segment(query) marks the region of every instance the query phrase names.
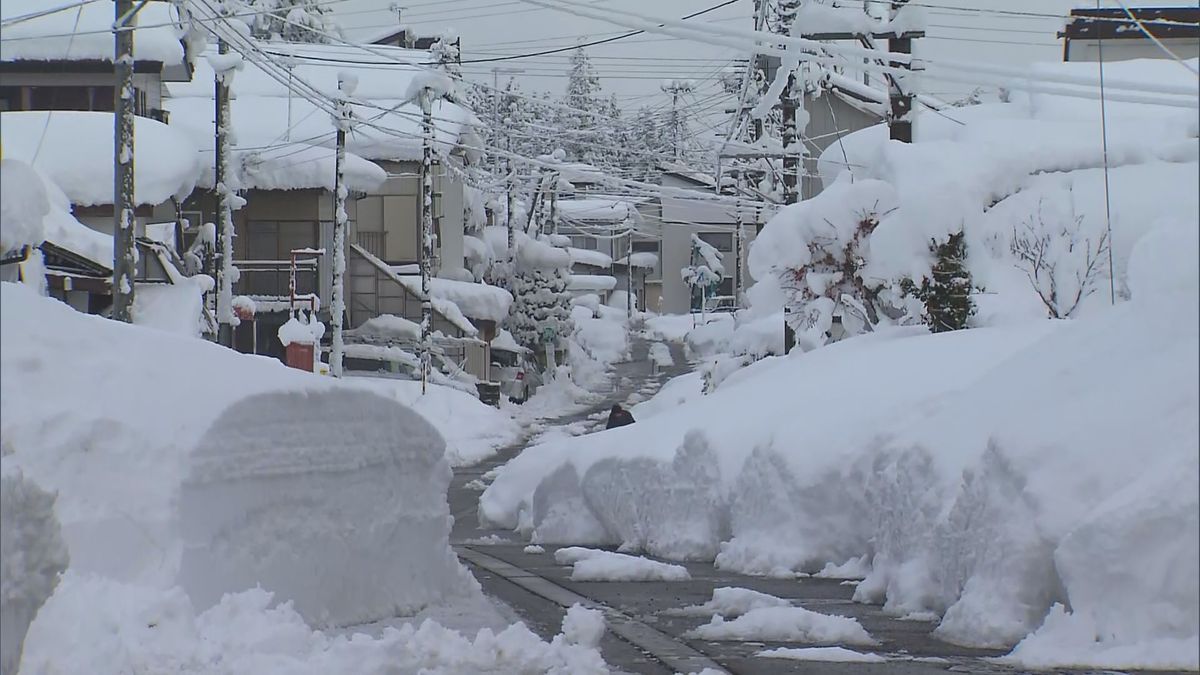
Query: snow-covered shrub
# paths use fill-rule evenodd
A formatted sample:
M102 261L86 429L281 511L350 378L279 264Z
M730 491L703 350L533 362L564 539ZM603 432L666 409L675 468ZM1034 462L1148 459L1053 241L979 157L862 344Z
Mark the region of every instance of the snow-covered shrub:
M15 675L20 659L26 632L42 604L50 597L59 581L59 574L66 569L68 562L67 550L61 536L59 520L54 515L55 497L43 490L18 471L6 471L0 481L0 585L4 589L0 593L0 674Z
M1065 214L1059 204L1049 214L1044 211L1045 199L1039 200L1036 214L1026 219L1018 226L1014 226L1009 246L1017 267L1027 276L1031 285L1044 305L1050 318L1070 318L1084 299L1096 291L1099 283L1109 276L1107 259L1109 244L1107 230L1092 234L1084 231L1083 217L1074 213L1074 200L1068 189L1066 199L1070 209Z
M923 308L919 300L902 289L904 278L875 271L904 267L900 265L873 265L872 236L898 204L896 190L889 184L878 180L839 181L813 199L784 208L771 220L750 249L751 274L760 279L773 278L782 292L787 323L795 330L799 347L808 351L834 339L835 319L848 337L873 330L880 325L915 323ZM927 269L930 261L919 261Z

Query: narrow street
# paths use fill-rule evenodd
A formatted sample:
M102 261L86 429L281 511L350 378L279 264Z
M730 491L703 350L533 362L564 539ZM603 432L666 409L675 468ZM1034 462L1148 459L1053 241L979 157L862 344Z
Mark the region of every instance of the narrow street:
M526 542L516 532L479 527L476 507L481 488L475 481L490 482L491 474L530 443L526 440L477 465L457 470L448 496L455 519L452 542L459 557L472 571L488 595L508 605L533 630L547 640L558 632L566 609L577 602L604 611L609 627L600 647L607 662L623 672L657 674L692 673L715 667L734 674L799 674L880 673L914 675L953 673L1011 674L1025 672L992 661L1008 650L973 649L942 642L931 635L937 623L921 620L903 620L884 614L881 606L853 603L854 582L819 578L779 579L748 576L717 569L709 562L676 563L686 566L692 579L681 582L581 582L570 580L571 566L556 563L552 545L540 553L525 553ZM704 641L684 637L685 633L708 621L707 617L672 616L665 611L705 603L720 586L746 588L791 600L794 604L817 612L853 617L882 645L872 648L850 647L858 651L880 654L889 660L878 663L801 661L754 656L762 650L806 645L783 642ZM656 374L647 357L648 343L639 339L634 342L632 361L615 364L613 392L587 409L545 421L546 430L589 422L589 432L601 429L611 403L645 400L669 379L691 369L678 345L671 345L676 365ZM1092 675L1114 671L1064 670L1050 672Z

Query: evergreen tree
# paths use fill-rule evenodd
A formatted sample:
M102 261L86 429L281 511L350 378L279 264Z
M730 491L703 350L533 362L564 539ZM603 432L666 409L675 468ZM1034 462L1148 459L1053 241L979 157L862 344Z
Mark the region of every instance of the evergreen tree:
M585 51L581 47L571 55L568 81L563 104L571 110L562 110L558 120L559 127L566 136L563 146L571 158L598 166L603 158L597 151L597 144L603 144L602 133L595 114L603 111L604 106L599 78Z
M936 259L930 278L924 279L920 287L913 293L926 304L925 321L932 332L943 332L967 328L969 319L976 311L971 297L972 285L971 275L966 267L965 237L961 231L950 236L946 242L939 244L935 242L930 245Z
M330 43L329 34L338 35L341 29L332 21L330 6L318 0L249 0L249 10L256 13L251 21L251 33L259 39L280 39L290 42L315 43Z
M526 269L518 272L513 281L514 300L510 313L509 328L518 344L540 355L548 343L557 349L573 330L570 314L570 295L567 290L568 271L558 269Z

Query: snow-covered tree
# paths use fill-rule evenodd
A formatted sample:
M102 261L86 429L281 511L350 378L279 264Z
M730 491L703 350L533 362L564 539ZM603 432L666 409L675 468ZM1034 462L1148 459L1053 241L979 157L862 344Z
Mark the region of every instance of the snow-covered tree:
M691 238L692 251L691 258L691 264L680 271L682 279L689 288L694 302L699 291L699 303L701 308L724 278L724 270L721 253L714 247L703 240L694 233Z
M595 146L604 144L603 131L600 119L595 113L603 114L605 105L598 76L586 52L581 48L572 53L565 96L562 103L571 110L562 110L557 123L564 133L563 146L572 159L598 165L603 164L603 153Z
M554 351L560 349L574 330L570 315L570 294L567 290L570 260L566 251L551 245L545 241L522 235L519 239L516 266L512 291L514 299L510 312L508 327L517 342L541 356L549 345Z
M320 0L248 0L246 4L251 15L251 28L253 36L263 39L281 39L289 42L322 43L330 42L329 34L340 35L340 29L332 19L331 8Z

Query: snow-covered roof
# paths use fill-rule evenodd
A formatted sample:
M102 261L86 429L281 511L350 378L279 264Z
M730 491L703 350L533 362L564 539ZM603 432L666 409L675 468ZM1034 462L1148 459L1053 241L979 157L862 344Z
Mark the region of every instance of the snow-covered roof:
M0 5L0 20L4 20L3 39L0 43L0 62L23 61L88 60L113 61L114 43L111 29L115 18L112 2L49 3L44 0L5 0ZM183 64L185 53L181 40L185 32L174 5L168 2L153 1L146 4L136 16L133 23L137 26L134 50L135 60L160 62L167 66ZM66 6L62 10L27 19L21 18L47 10L47 6Z
M336 176L336 149L295 143L261 150L236 151L234 165L240 168L238 189L281 190L312 188L322 188L332 192ZM352 153L347 153L345 171L347 187L352 191L371 192L379 188L387 179L387 174L381 167ZM204 186L212 186L214 166L206 163L204 174L199 183Z
M572 264L579 264L606 269L611 267L613 263L612 257L600 251L570 247L566 249L570 256Z
M366 160L415 161L421 157L420 111L415 103L406 102L410 85L424 83L432 71L419 65L405 66L396 61L415 64L431 62L429 52L374 45L371 50L391 57L386 58L345 46L272 42L260 44L276 65L293 63L290 72L297 81L304 81L321 91L330 107L338 89L339 73L348 73L358 78L351 105L353 116L361 122L354 125L347 138L347 151ZM249 149L274 146L292 141L332 148L335 141L335 127L328 111L297 95L252 62L245 62L232 78L232 120L236 146ZM210 48L197 63L191 82L169 83L163 105L170 113L170 124L185 130L193 139L197 149L211 158L214 129L213 103L215 49ZM469 110L444 98L433 102L436 151L446 155L467 142L479 122ZM301 183L305 174L298 173L292 179L297 187L317 187Z
M420 325L410 320L391 314L383 314L371 318L353 330L356 335L387 340L418 339L421 334Z
M618 223L637 216L634 204L629 201L621 199L595 198L585 198L586 199L562 200L557 202L557 207L561 216L573 220L610 223Z
M513 301L512 295L508 291L492 285L439 278L431 278L430 283L431 293L435 302L442 300L453 303L467 318L500 322L508 316L509 308ZM397 275L408 290L419 297L421 293L421 280L419 276Z
M615 277L606 275L580 275L572 274L568 280L567 289L573 291L608 291L612 290L616 287L617 281Z
M505 329L501 328L497 332L490 344L492 349L519 353L529 352L528 349L519 345L516 341L511 332Z
M62 190L71 203L84 206L112 204L114 194L113 135L114 119L112 113L65 111L0 112L0 141L4 156L22 160L30 164ZM192 143L177 130L157 121L139 116L135 118L135 202L140 205L156 205L168 201L173 195L189 195L200 175L201 168Z
M624 256L614 261L614 264L621 266L628 265L627 260L632 260L632 266L636 269L652 269L656 267L658 263L658 257L655 253L649 252L636 252L629 256Z

